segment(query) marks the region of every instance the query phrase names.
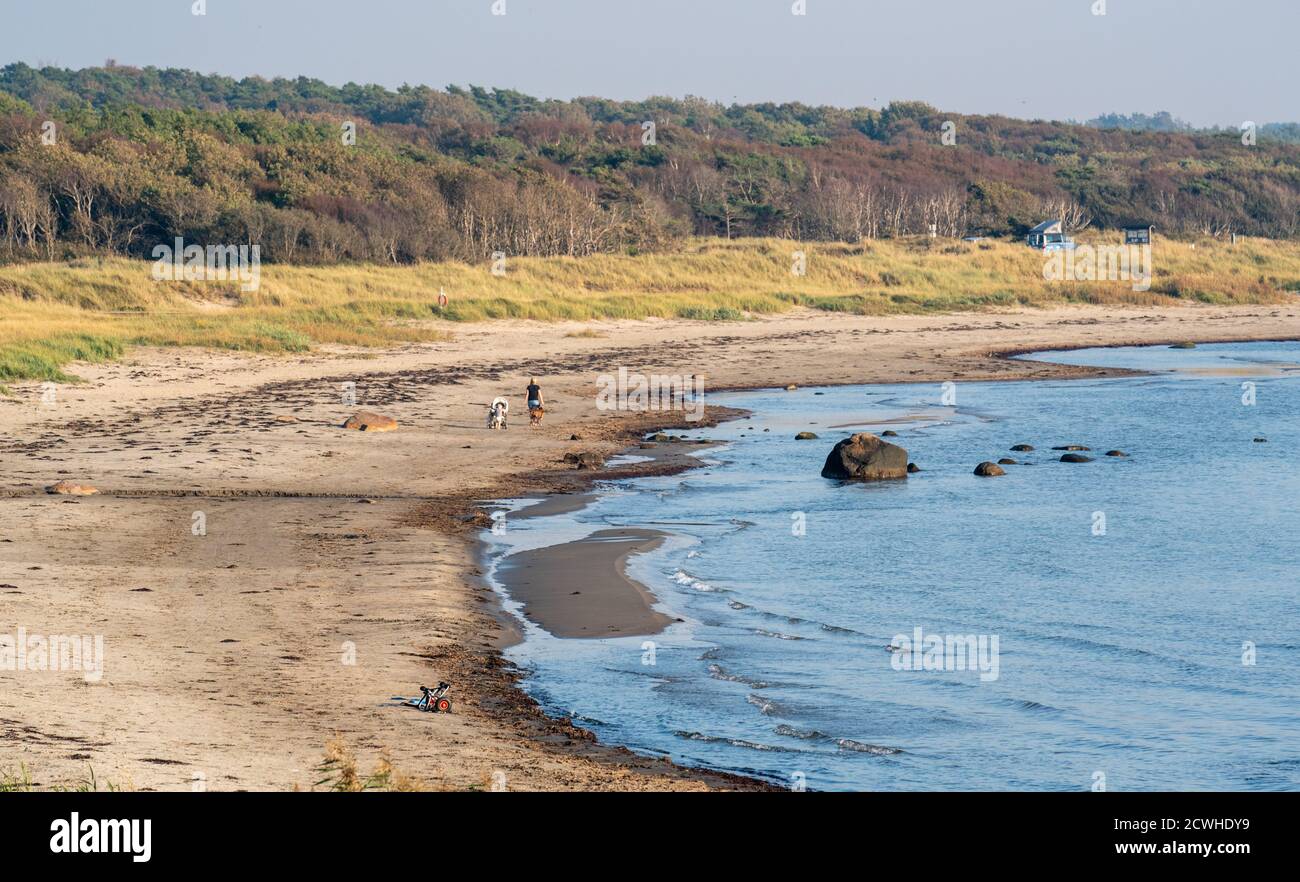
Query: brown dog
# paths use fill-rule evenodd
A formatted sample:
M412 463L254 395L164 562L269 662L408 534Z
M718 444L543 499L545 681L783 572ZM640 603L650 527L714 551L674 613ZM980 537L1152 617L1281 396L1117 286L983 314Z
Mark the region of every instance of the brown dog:
M530 426L537 426L541 425L545 411L544 407L538 407L530 409Z

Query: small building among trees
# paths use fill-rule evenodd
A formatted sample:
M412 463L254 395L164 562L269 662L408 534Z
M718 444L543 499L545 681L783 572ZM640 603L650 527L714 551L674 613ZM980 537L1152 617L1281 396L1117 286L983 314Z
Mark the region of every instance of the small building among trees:
M1122 226L1125 245L1148 245L1152 243L1154 235L1154 225L1147 223L1129 223Z

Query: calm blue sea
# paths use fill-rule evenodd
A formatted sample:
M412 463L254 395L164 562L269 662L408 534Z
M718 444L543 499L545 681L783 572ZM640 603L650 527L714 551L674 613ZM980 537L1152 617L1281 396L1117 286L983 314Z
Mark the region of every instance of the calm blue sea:
M682 622L651 638L559 640L534 627L510 656L530 671L525 687L553 712L570 715L608 741L682 762L751 773L814 790L1021 790L1300 790L1300 343L1084 350L1028 356L1043 360L1149 369L1149 376L1097 381L957 384L954 405L944 405L941 385L880 385L709 395L709 402L749 408L752 418L689 434L726 442L702 454L706 467L684 475L620 483L580 513L511 522L503 536L487 535L495 560L520 549L569 540L612 525L657 527L673 535L661 549L634 559L630 568ZM922 471L903 482L842 486L818 475L829 448L853 431L892 429ZM924 657L890 650L918 631L954 649ZM975 464L1007 455L1022 461L994 480L973 476ZM1063 465L1051 446L1087 444L1096 462ZM792 440L803 429L819 433L818 441ZM960 653L967 636L985 652ZM1033 444L1034 453L1011 453L1017 443ZM1115 447L1128 458L1102 456Z

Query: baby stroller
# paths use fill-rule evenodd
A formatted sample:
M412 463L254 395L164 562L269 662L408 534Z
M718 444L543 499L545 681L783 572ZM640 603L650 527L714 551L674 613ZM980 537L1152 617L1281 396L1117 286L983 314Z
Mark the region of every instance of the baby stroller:
M436 688L420 686L421 697L417 699L394 696L393 701L399 701L402 705L427 712L452 713L452 704L447 695L450 689L450 684L441 681Z
M422 696L416 706L421 710L432 712L452 713L451 701L446 696L450 689L450 684L441 681L436 689L420 686Z
M493 400L487 416L487 428L491 430L504 430L508 428L507 423L507 418L509 407L508 402L503 397L498 397Z

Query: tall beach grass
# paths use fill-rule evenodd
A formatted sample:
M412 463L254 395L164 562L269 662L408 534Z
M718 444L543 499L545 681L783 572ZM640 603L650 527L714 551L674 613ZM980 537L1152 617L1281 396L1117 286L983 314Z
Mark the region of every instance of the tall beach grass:
M301 352L329 344L377 347L403 342L445 339L453 324L511 318L541 321L666 318L708 321L737 320L799 308L861 314L920 313L1079 303L1135 305L1282 303L1300 291L1300 241L1181 242L1156 240L1151 290L1135 291L1129 282L1054 283L1043 280L1043 255L1016 242L915 238L846 244L764 239L694 239L671 253L508 259L504 275L494 275L488 266L454 262L413 265L262 266L259 290L243 293L236 282L162 282L151 279L151 262L109 258L0 266L0 381L23 379L69 380L67 364L117 359L131 346L191 346L255 352ZM806 254L806 272L794 274L796 251ZM1084 241L1116 241L1111 232L1084 237ZM440 289L450 298L445 308L438 305Z

